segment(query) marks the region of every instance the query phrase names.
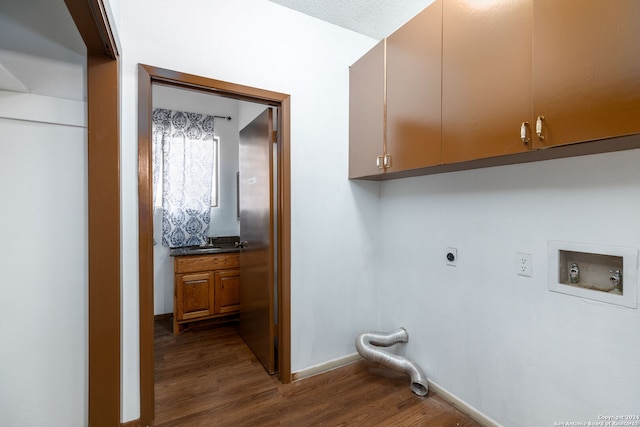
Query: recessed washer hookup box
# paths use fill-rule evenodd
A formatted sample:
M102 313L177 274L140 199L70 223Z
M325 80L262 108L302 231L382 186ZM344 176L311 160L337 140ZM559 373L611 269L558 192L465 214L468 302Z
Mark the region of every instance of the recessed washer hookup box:
M552 291L637 309L637 283L638 249L634 248L559 241L549 241L549 284L548 289Z

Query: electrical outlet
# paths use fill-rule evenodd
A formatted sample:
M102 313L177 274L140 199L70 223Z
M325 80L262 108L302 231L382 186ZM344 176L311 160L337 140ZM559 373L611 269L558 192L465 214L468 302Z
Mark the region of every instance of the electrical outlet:
M454 266L456 266L457 262L457 249L455 248L450 248L450 247L446 249L446 261L447 265Z
M532 275L532 255L524 253L517 253L517 261L516 270L517 274L522 276L531 277Z

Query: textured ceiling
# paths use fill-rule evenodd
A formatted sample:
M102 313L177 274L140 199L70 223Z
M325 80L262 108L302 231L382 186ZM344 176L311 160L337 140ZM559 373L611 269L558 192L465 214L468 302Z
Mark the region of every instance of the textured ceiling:
M322 20L380 40L390 34L427 6L434 0L269 0L273 2Z

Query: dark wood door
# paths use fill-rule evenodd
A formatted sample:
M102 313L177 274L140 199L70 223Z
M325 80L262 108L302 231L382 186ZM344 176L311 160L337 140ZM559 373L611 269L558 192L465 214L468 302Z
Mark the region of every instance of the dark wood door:
M640 132L640 0L614 0L610 1L592 0L534 0L533 63L534 117L543 116L542 129L544 139L532 138L538 148L606 138Z
M382 41L350 67L349 96L349 178L357 178L380 174L384 170L377 168L377 158L383 155L384 151L383 137L384 133L384 41Z
M443 32L442 145L444 163L452 163L528 151L529 147L520 140L521 123L529 121L532 114L532 5L530 0L505 0L497 2L487 2L459 0L448 0L443 3Z
M275 351L274 284L273 199L273 110L269 107L240 132L239 174L240 180L240 237L245 246L240 253L240 328L241 336L270 374L275 373Z
M386 71L387 139L387 153L392 157L387 172L408 170L440 164L441 160L441 76L442 38L442 0L437 0L387 38Z

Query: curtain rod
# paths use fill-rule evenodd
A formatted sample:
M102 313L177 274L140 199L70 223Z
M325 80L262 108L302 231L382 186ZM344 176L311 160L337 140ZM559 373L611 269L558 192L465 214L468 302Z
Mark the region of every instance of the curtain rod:
M215 115L212 117L216 118L220 118L225 119L230 121L231 120L231 116L223 116Z

